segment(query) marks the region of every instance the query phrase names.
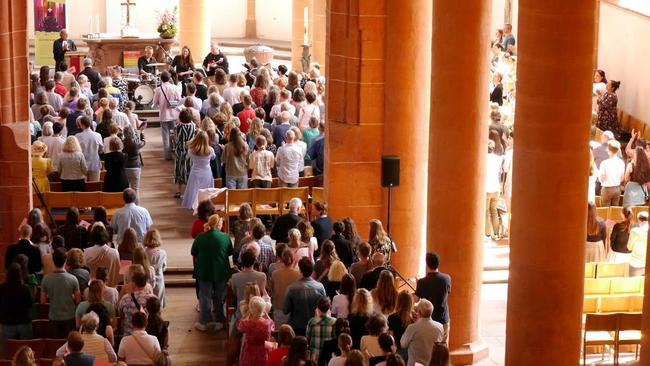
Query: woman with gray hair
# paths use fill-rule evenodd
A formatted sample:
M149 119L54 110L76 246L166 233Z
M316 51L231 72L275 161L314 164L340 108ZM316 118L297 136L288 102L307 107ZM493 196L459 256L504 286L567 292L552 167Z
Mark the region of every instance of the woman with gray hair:
M84 354L91 355L97 358L110 362L117 362L117 356L112 346L108 340L100 335L96 333L99 323L99 317L93 310L83 316L81 320L80 332L84 342L84 345L82 351ZM67 342L56 351L56 356L60 358L69 353Z

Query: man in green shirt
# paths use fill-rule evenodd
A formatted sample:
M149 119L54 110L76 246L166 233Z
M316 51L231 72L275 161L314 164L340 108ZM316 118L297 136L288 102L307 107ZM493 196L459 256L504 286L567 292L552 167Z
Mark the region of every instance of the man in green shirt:
M208 221L209 230L198 235L194 241L191 250L191 255L195 258L194 269L194 275L199 286L199 294L200 316L199 322L195 323L195 328L204 332L209 327L219 330L223 327L222 323L225 318L223 312L223 306L226 290L226 285L232 274L229 258L234 252L228 235L220 231L222 221L219 216L213 215ZM212 317L212 310L216 311L215 322Z

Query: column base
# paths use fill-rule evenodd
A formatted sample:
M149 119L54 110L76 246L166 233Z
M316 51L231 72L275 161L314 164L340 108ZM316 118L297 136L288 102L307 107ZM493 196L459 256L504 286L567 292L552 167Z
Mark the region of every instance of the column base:
M450 351L450 358L451 364L456 366L461 365L472 365L483 359L487 358L489 355L489 348L486 342L482 340L478 340L478 341L466 344L459 347Z

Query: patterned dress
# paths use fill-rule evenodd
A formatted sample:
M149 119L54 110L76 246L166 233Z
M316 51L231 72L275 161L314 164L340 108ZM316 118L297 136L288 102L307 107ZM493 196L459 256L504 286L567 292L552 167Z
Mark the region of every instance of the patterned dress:
M598 110L596 126L603 131L612 131L617 138L620 133L620 127L617 114L617 105L618 99L616 93L604 92L598 100Z
M175 183L179 183L186 184L188 177L191 167L191 163L188 154L187 144L194 136L196 132L196 127L194 123L179 123L175 129L175 146L176 144L175 152L176 156L175 163Z
M238 330L245 335L243 342L243 348L241 353L239 365L242 366L258 366L265 365L269 354L265 348L265 341L269 340L272 333L275 329L274 323L271 319L261 318L257 320L240 320L237 325Z

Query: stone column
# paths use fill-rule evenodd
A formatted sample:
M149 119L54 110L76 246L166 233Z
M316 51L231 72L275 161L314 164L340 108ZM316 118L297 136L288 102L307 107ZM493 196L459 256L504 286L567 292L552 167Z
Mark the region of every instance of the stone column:
M392 258L393 264L404 277L411 278L416 277L423 268L423 260L426 247L427 171L428 137L430 95L432 4L431 0L413 0L404 2L386 1L387 24L391 24L391 30L385 34L386 40L386 49L399 56L384 64L384 75L386 83L385 99L391 102L385 104L385 117L387 121L400 123L385 123L384 128L384 155L399 155L401 164L400 186L392 189L391 230L391 237L398 247L398 251ZM403 77L413 74L413 64L418 66L418 77Z
M330 216L339 219L349 215L354 218L361 236L367 239L369 219L378 218L385 220L384 190L381 186L381 157L383 153L384 117L384 96L385 0L375 0L372 7L362 7L359 3L349 8L344 1L332 1L327 11L331 26L328 35L328 54L327 112L324 177L325 190L330 208Z
M427 239L428 249L437 251L441 258L440 270L452 276L452 291L449 299L451 323L450 344L453 364L471 364L488 355L487 346L481 341L479 333L479 313L482 265L485 193L484 189L485 157L487 150L487 138L489 22L491 11L491 1L473 0L469 1L433 1L433 28L431 102L431 122L429 138L428 227ZM417 75L423 68L414 62L412 74Z
M247 0L247 15L245 32L246 38L253 39L257 38L256 19L256 0Z
M518 71L516 118L516 139L514 151L510 266L507 317L506 365L538 364L542 359L546 365L577 365L581 345L581 322L584 276L584 253L586 233L587 191L589 171L589 149L587 144L590 130L591 82L593 68L595 17L595 1L521 0L519 8ZM548 81L561 80L560 84Z
M327 15L326 17L327 0L313 0L313 10L310 21L310 32L313 36L312 47L312 62L316 62L320 64L322 74L324 75L326 71L326 49L327 27Z
M0 199L2 203L0 207L0 263L4 263L4 254L8 245L16 242L17 228L31 207L31 162L29 150L30 142L28 118L29 98L28 56L27 41L27 0L0 1L0 43L6 46L0 48L0 75L3 85L0 89L0 172ZM0 272L4 272L4 266L0 266Z
M211 33L211 17L212 1L208 0L184 0L179 2L179 13L180 17L178 42L180 47L188 45L193 55L194 60L197 64L201 62L210 49Z

